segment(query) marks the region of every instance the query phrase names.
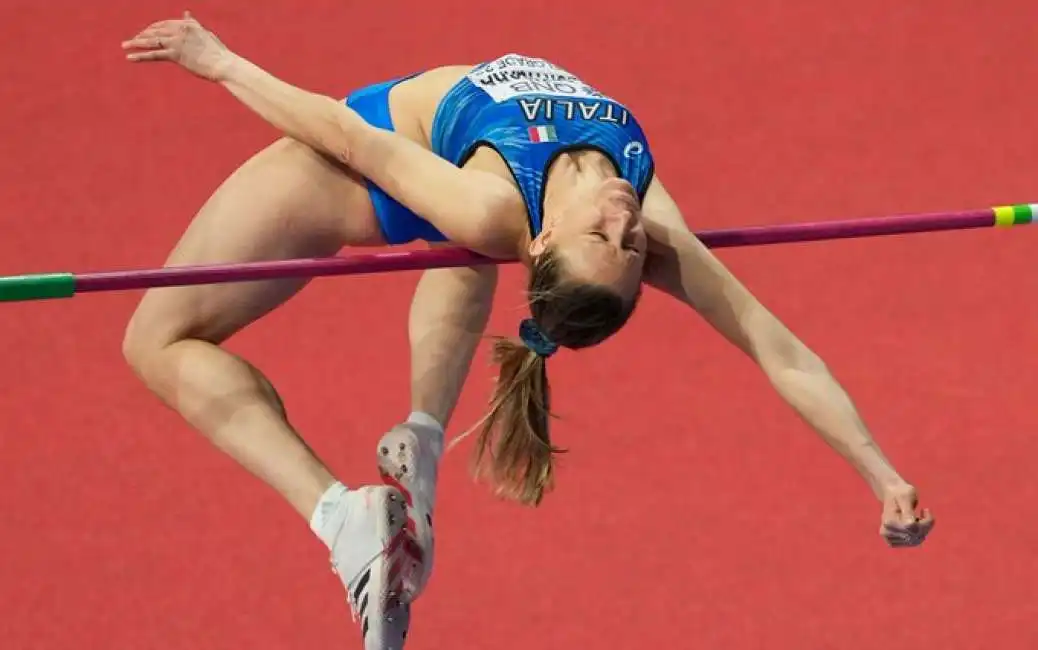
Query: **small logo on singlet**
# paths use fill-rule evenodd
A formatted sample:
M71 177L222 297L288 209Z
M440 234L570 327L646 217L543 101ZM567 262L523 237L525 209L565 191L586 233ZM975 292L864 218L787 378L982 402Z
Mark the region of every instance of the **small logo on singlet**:
M641 155L644 151L644 146L641 142L635 141L631 141L623 148L623 156L629 159Z
M536 143L549 142L553 142L557 141L557 136L555 127L550 125L544 126L532 126L528 128L528 134L530 141Z

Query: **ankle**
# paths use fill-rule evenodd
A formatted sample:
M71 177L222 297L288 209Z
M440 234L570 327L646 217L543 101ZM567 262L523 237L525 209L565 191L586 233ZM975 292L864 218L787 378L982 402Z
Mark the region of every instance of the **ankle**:
M345 485L338 481L334 481L323 493L317 501L310 518L309 525L314 534L330 549L337 533L343 522L345 515L340 507L342 499L349 491Z
M413 411L408 417L407 422L435 430L442 434L444 429L439 420L430 414L422 411Z
M415 426L411 428L415 435L423 437L430 446L437 458L441 457L444 449L445 435L444 428L440 422L434 417L426 412L418 411L413 411L407 419L407 423Z

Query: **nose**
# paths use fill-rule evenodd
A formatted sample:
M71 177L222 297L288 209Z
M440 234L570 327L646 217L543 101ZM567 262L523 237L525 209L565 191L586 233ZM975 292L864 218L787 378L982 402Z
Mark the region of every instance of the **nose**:
M628 209L624 209L620 215L620 222L623 236L626 237L639 225L638 212Z
M640 213L640 208L637 203L624 197L617 197L617 199L611 202L613 207L613 216L614 221L622 232L625 235L638 228L641 222Z

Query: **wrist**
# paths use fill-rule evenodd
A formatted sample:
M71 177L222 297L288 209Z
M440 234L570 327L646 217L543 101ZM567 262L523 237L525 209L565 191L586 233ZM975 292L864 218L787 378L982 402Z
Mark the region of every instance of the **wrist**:
M864 477L871 487L874 494L877 498L882 499L891 491L904 486L908 483L887 463L884 461L876 466L867 468L863 473Z
M885 457L873 443L865 446L857 456L857 470L870 486L876 496L880 498L891 489L905 485L906 481L902 478Z
M233 81L243 68L243 64L245 60L229 50L224 50L218 58L212 68L212 74L211 79L218 83L224 84Z

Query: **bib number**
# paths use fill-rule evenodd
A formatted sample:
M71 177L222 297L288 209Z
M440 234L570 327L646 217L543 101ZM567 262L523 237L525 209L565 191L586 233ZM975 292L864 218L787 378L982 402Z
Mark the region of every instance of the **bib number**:
M497 103L505 102L520 97L535 94L544 94L562 97L594 99L604 99L604 95L582 81L578 77L543 59L522 56L513 54L502 57L494 61L480 65L467 75L470 82L485 92Z

